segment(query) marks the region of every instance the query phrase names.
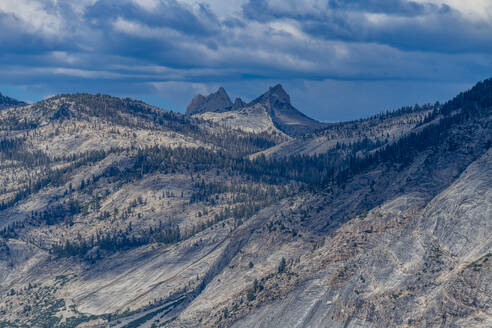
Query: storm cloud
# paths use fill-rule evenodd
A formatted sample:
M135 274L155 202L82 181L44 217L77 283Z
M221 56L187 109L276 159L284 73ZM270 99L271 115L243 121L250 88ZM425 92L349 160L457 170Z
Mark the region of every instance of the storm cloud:
M159 0L85 0L76 2L65 0L1 0L0 5L0 91L29 100L34 100L53 93L82 91L107 93L140 98L169 109L182 111L190 98L197 92L208 93L223 84L233 96L253 97L272 84L283 83L300 109L321 120L342 120L368 115L402 105L446 99L458 91L492 74L492 1L480 0L469 2L449 0L391 0L348 1L334 0L233 0L229 1Z

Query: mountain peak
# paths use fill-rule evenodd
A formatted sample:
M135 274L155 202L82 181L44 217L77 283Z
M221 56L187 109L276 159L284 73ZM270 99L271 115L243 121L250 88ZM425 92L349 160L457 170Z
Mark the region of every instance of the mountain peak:
M255 107L259 106L263 108L271 119L276 128L288 135L293 136L298 136L315 130L324 127L324 124L308 117L292 106L289 94L286 92L280 83L271 87L263 94L249 103L245 103L242 99L238 98L232 103L224 88L220 87L216 92L206 96L198 95L193 98L186 111L187 115L201 114L207 112L214 112L219 113L223 112L240 110L244 108Z
M284 89L280 83L272 87L269 87L269 90L259 97L252 101L249 105L257 104L261 104L265 105L269 109L278 106L290 106L290 97Z
M223 87L219 87L217 91L206 96L200 94L194 97L188 106L186 112L187 115L191 115L198 114L206 112L223 112L229 110L233 105L226 91Z
M287 134L292 136L296 136L304 134L320 128L324 126L323 124L308 117L291 105L290 97L281 84L277 84L276 86L270 87L268 91L248 104L248 106L259 104L265 107L275 125L282 131Z
M278 101L283 103L290 104L290 97L287 93L283 88L281 84L277 84L276 86L270 87L268 91L265 95Z
M236 98L232 107L232 110L238 110L243 108L246 107L247 104L240 98L238 98L240 97Z

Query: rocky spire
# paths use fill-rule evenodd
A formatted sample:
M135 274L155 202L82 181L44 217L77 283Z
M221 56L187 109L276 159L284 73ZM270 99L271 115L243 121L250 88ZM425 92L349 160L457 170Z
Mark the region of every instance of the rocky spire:
M267 92L247 104L239 98L236 98L234 104L230 100L225 90L221 87L218 91L207 96L197 95L191 102L187 109L186 114L191 115L209 112L224 112L232 110L239 110L244 108L255 107L263 108L270 117L274 125L283 132L291 136L298 136L315 130L324 127L324 124L310 118L291 105L290 97L280 84L269 88Z
M240 97L236 98L232 107L232 110L238 110L243 108L247 105Z
M314 130L323 127L323 124L310 118L291 105L290 97L280 84L270 87L268 91L248 104L247 106L260 105L266 109L276 127L285 133L292 136L298 136Z
M270 87L268 91L259 97L254 100L248 105L261 104L265 105L268 109L272 109L274 107L279 105L286 106L290 106L290 97L280 84Z
M188 106L186 112L187 115L191 115L198 114L206 112L223 112L231 109L233 105L227 93L223 87L220 87L216 92L206 96L200 94L194 97Z

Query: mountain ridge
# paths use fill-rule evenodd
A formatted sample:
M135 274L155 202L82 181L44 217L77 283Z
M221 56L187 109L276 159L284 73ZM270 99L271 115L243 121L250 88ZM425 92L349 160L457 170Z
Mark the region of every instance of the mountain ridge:
M207 112L222 112L230 110L234 106L230 99L227 93L223 87L219 87L217 91L206 96L199 94L192 99L186 110L186 115L190 115L199 114Z
M26 103L18 100L4 95L1 92L0 94L0 110L5 108L14 107L24 106L28 104Z
M408 108L363 120L329 125L294 138L278 133L267 107L289 108L289 95L274 87L253 105L233 111L184 115L162 110L141 102L100 95L78 94L57 96L32 105L0 111L0 326L99 327L350 327L489 327L492 283L490 220L492 173L492 79L481 82L442 105ZM258 124L243 131L245 122Z
M292 137L299 136L322 128L327 125L317 121L307 116L291 105L290 97L280 84L277 84L261 95L248 103L243 102L239 97L232 104L225 90L221 86L217 92L213 93L206 97L199 95L195 96L188 107L186 113L188 115L193 115L204 114L208 112L219 113L227 113L241 110L246 113L250 108L253 112L257 111L257 106L262 106L277 129L286 134ZM214 121L219 122L219 117L215 114ZM240 127L239 122L233 125ZM229 114L228 118L229 122L231 117Z

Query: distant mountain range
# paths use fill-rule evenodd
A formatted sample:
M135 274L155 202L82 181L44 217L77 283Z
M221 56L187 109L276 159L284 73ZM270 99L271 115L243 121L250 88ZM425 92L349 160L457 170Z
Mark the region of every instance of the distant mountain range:
M237 98L233 104L225 90L222 86L214 93L207 96L199 95L195 96L187 108L186 115L194 115L208 113L218 113L241 112L243 116L249 112L253 112L264 111L276 128L290 136L299 136L322 128L327 125L317 121L308 117L291 105L290 97L285 91L279 83L260 96L249 103L245 103L241 98ZM255 122L257 121L258 117L256 117ZM240 124L236 125L240 128ZM251 125L246 123L246 126ZM217 121L217 114L215 118Z
M297 328L320 327L350 328L417 327L492 327L492 78L479 83L444 104L411 106L354 121L326 124L308 118L292 106L288 95L279 84L248 104L238 98L233 104L223 88L212 95L195 97L184 115L151 106L141 101L98 94L61 94L30 105L2 96L3 108L0 112L0 327L119 327L232 327Z

